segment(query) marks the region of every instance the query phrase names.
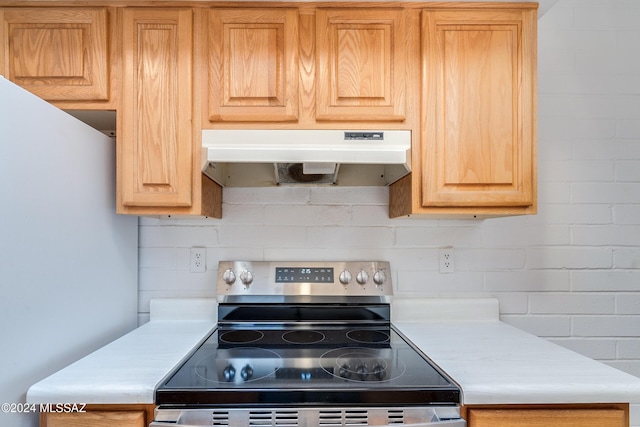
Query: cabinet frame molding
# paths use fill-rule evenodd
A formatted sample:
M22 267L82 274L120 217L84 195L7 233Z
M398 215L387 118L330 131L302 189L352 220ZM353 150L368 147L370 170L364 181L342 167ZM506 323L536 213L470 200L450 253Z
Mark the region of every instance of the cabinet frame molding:
M461 408L461 415L467 422L468 427L547 427L551 425L562 427L629 427L629 403L590 403L588 404L524 404L466 405ZM551 419L554 424L549 424Z
M162 9L126 8L122 11L123 37L123 97L118 116L122 132L119 143L119 169L122 205L126 207L147 207L154 206L177 207L188 207L192 206L193 154L194 138L192 124L193 118L192 85L193 41L193 11L187 8ZM165 56L175 59L167 62Z
M109 101L110 61L108 12L106 7L24 7L0 9L0 30L4 43L0 48L0 72L4 71L9 79L29 91L49 101ZM60 53L68 53L70 57L64 58L60 57Z
M296 121L298 117L299 102L298 87L298 41L299 37L297 8L240 8L238 9L211 9L208 14L209 72L208 86L209 100L209 121L266 121L275 122ZM259 47L257 54L247 54L246 49Z
M424 11L422 22L423 79L422 148L422 205L426 207L467 207L471 206L520 207L532 206L535 201L535 65L534 56L525 54L536 50L533 16L519 10L487 11L482 9L471 11Z
M400 122L406 120L406 65L405 10L398 8L377 9L373 8L367 10L332 8L318 8L316 14L316 121L395 121Z

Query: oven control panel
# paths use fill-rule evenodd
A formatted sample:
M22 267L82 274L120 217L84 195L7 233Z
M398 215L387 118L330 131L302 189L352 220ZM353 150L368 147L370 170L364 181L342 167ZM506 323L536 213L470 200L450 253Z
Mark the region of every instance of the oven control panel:
M217 287L217 296L229 295L306 296L389 296L393 294L389 262L379 261L361 261L335 262L317 261L311 262L295 261L220 261L218 266Z

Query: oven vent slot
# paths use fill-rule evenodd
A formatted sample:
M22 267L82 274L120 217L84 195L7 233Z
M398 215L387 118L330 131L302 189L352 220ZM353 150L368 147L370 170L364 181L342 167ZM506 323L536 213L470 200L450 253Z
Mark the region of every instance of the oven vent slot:
M388 413L388 423L389 425L396 424L404 424L404 411L402 410L389 410Z
M346 410L342 411L338 410L324 410L319 412L319 416L318 425L323 427L334 426L350 426L369 425L368 410Z
M294 427L298 426L298 415L297 411L251 411L249 414L249 426L280 426L285 427L289 426Z
M229 424L229 412L227 411L214 411L212 415L212 426L228 426Z

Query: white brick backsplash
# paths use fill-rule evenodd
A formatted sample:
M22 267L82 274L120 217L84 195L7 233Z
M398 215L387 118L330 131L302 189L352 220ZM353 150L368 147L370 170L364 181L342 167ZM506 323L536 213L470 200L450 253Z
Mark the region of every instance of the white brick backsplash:
M603 361L607 364L617 369L638 377L640 377L640 361L636 360L619 360L615 361ZM632 423L631 427L637 426L640 424Z
M527 270L525 271L499 272L489 272L485 274L485 287L487 291L496 292L538 292L542 291L551 292L561 292L570 290L570 275L568 271L558 270Z
M571 318L568 316L534 316L532 315L522 316L502 315L501 320L513 326L538 336L545 337L567 337L571 335Z
M556 182L595 181L614 181L614 166L617 164L612 160L561 160L559 161L549 161L539 166L539 172L547 182Z
M364 189L360 187L344 187L340 188L339 192L335 192L335 188L325 187L317 187L310 190L310 201L312 204L331 205L342 205L346 201L350 204L359 204L388 206L389 194L387 187L371 187Z
M589 183L578 182L572 185L572 201L575 203L589 203L624 204L631 202L640 200L640 185L633 183L593 182Z
M592 246L608 246L612 245L617 246L638 246L640 243L640 226L627 226L625 227L617 225L576 225L571 227L572 237L572 243L577 245Z
M621 30L637 28L640 17L640 9L636 7L631 7L628 5L621 5L624 7L615 7L610 0L603 0L600 7L574 7L574 24L577 29L604 30Z
M640 0L560 0L539 20L538 215L478 220L388 218L389 190L385 187L316 187L288 186L253 188L226 188L223 193L223 219L141 218L139 224L139 321L148 319L149 299L161 297L213 297L219 260L346 260L369 259L390 261L396 295L430 297L497 297L503 321L640 376ZM193 246L207 247L207 272L189 273L189 249ZM456 272L439 274L438 248L454 246ZM631 412L631 426L640 427L640 405Z
M214 246L218 244L218 230L211 226L192 226L187 223L181 226L163 226L153 227L141 226L139 230L139 243L140 247L173 247L210 246ZM216 223L212 222L212 225Z
M504 315L515 314L526 314L528 311L528 294L514 290L514 292L499 292L486 294L490 297L495 298L499 301L500 312Z
M605 294L565 293L534 293L529 296L530 306L530 312L533 314L615 314L615 295L611 294Z
M632 248L623 248L615 249L613 254L614 256L614 267L624 269L640 269L640 247L634 247Z
M609 339L589 338L585 339L577 338L554 338L549 340L568 349L595 359L604 360L612 360L616 359L617 355L616 347L617 341L613 339Z
M607 224L611 224L613 221L612 207L605 205L582 205L557 204L553 205L547 205L538 212L538 216L544 223L551 224L590 224L594 225Z
M616 162L616 180L621 181L640 182L640 160L624 160Z
M590 247L547 247L543 248L534 248L529 251L527 262L527 267L533 269L581 269L610 268L612 265L612 252L610 248Z
M456 271L485 271L508 270L519 270L523 269L526 261L526 250L522 249L512 248L508 249L463 249L455 251L454 257Z
M631 140L604 140L600 141L582 141L574 143L574 151L573 156L577 159L622 159L626 160L631 159L640 159L640 142Z
M453 274L442 274L438 272L428 271L403 271L398 273L398 281L396 288L399 293L412 294L429 293L431 294L469 292L483 292L483 273L457 272Z
M591 271L576 271L572 272L571 285L573 291L588 291L627 292L631 291L636 292L640 292L640 271L626 270L595 270Z
M617 357L621 359L629 359L640 360L640 341L636 340L625 339L621 339L617 341Z
M633 139L635 140L640 139L640 120L635 119L635 120L624 119L622 120L618 120L616 124L616 137L624 139ZM637 72L640 73L640 70Z
M640 96L614 96L596 95L584 94L570 97L575 101L574 107L575 109L574 113L576 117L589 118L632 119L640 116Z
M527 246L545 246L566 245L570 244L570 228L567 224L557 225L552 224L528 225L525 223L517 223L501 225L499 221L492 220L482 227L482 240L484 245L491 247L510 247L519 242L526 243Z
M616 314L640 314L640 294L629 294L621 293L616 296ZM640 345L640 341L638 344Z
M573 317L572 331L574 336L593 337L610 337L614 336L621 337L640 337L640 316L585 316L579 315Z
M346 226L351 225L351 208L347 206L323 205L294 205L290 206L284 205L269 205L265 207L264 221L265 225L305 226L330 226L337 225Z
M396 241L396 245L401 246L424 247L461 246L481 246L481 232L479 227L462 227L446 226L442 227L427 220L425 226L420 228L399 226L395 228Z

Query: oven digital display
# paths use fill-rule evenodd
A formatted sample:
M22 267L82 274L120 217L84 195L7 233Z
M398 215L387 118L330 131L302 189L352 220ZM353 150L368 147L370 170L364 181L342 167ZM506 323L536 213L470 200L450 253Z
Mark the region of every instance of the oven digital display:
M334 269L329 267L323 267L319 268L313 267L276 267L275 276L275 283L334 283Z

